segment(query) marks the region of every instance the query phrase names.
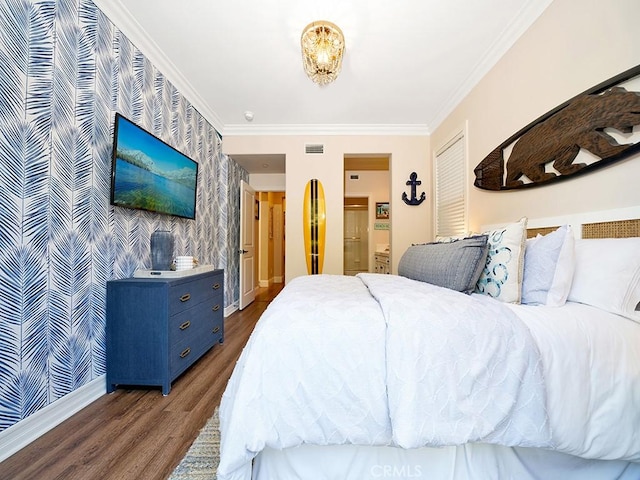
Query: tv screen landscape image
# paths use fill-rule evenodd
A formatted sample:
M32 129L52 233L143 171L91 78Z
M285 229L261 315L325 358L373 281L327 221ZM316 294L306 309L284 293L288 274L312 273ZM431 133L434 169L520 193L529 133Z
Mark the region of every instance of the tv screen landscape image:
M135 209L139 209L191 219L195 219L198 163L188 157L121 115L117 113L115 119L112 172L111 205Z

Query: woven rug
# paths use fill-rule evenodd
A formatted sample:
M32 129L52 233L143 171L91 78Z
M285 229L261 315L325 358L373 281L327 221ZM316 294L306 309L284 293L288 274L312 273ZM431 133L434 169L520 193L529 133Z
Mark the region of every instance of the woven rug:
M220 440L218 408L216 407L213 415L201 430L196 439L189 449L186 455L181 461L169 478L169 480L206 480L216 479L216 472L219 461Z

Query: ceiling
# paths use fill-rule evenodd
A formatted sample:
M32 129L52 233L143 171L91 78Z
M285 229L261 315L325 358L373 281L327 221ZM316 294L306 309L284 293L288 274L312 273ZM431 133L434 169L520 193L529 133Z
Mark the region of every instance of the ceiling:
M95 0L98 6L223 135L284 134L430 134L457 104L546 8L552 0L321 0L191 0L183 2L172 0ZM341 73L335 82L322 87L313 83L303 72L300 49L300 36L304 27L314 20L328 20L338 25L345 34L346 50ZM265 160L285 161L279 156L271 159L245 158L252 170L265 171ZM253 112L253 121L246 120L245 112Z

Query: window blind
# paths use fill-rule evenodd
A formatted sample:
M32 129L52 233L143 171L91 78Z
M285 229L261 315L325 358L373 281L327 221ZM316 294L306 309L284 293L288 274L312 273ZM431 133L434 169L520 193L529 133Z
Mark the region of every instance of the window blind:
M467 218L465 195L465 184L466 180L465 167L465 147L464 136L461 132L436 154L435 162L436 194L435 204L436 210L436 236L462 236L466 234Z

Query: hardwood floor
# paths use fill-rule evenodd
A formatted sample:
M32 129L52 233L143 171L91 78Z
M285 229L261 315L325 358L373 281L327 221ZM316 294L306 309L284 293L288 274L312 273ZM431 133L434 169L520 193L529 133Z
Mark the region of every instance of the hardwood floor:
M168 396L162 396L160 389L118 390L110 394L105 395L0 464L0 479L20 480L24 479L53 480L166 479L181 460L200 430L219 404L228 380L239 356L258 319L268 304L284 285L275 283L272 287L259 289L256 300L245 309L234 313L225 319L225 342L214 347L172 384L172 390Z

